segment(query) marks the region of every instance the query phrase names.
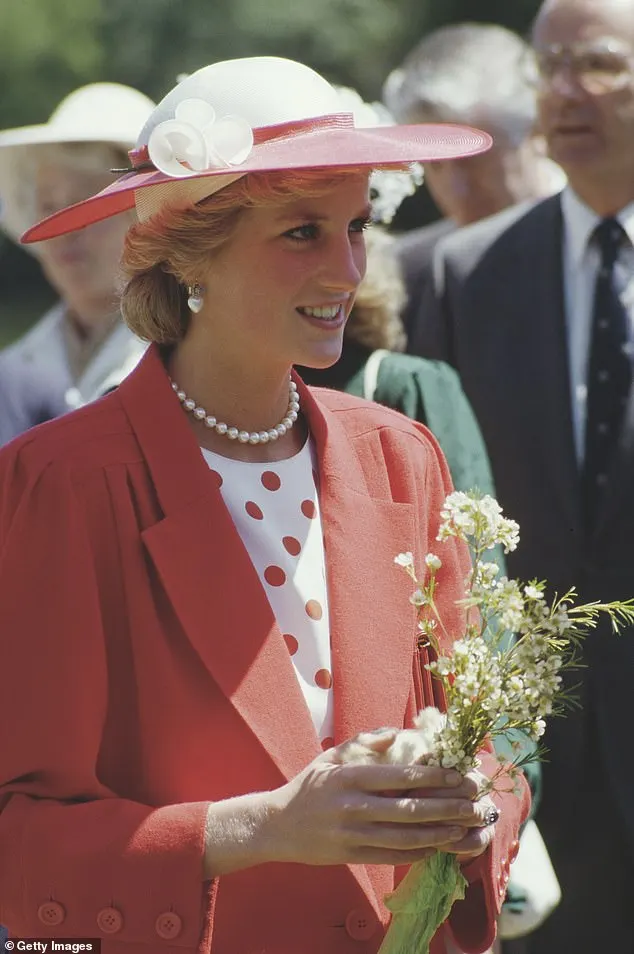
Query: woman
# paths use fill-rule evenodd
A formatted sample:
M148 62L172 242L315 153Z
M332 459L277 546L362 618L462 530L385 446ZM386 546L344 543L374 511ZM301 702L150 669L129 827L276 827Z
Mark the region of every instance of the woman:
M140 357L142 345L122 322L118 307L117 280L123 239L132 217L119 216L36 247L38 260L46 277L60 299L23 337L0 353L0 443L5 443L21 432L83 403L110 373L133 355ZM46 124L0 131L0 195L2 199L0 226L16 242L22 232L43 216L94 193L113 181L109 169L127 164L127 154L155 103L136 90L116 83L94 83L74 91L59 104Z
M292 364L327 366L340 356L343 329L365 266L363 229L368 217L369 167L486 148L486 139L468 130L360 130L336 110L337 95L325 80L301 64L273 57L216 63L186 78L157 106L131 155L134 170L95 197L50 217L25 236L37 241L135 206L139 221L127 234L123 263L129 277L121 306L131 329L153 341L141 363L113 394L14 442L0 454L1 501L0 628L9 665L2 723L17 726L0 753L4 806L0 819L0 918L18 935L100 936L105 954L119 954L135 943L153 951L229 954L378 951L388 918L382 898L394 887L395 868L425 857L437 846L459 853L471 886L452 914L451 929L464 950L482 951L490 944L522 818L529 808L526 791L479 798L480 774L463 779L431 767L345 764L343 743L360 732L405 725L427 699L416 689L415 622L407 578L392 565L395 554L408 547L421 559L432 545L442 553L441 602L447 630L458 632L462 621L455 605L468 564L460 546L436 543L439 508L450 485L444 460L426 430L391 411L329 391L315 397L291 371ZM389 729L363 737L378 750L391 737ZM485 753L482 771L495 771L496 761Z

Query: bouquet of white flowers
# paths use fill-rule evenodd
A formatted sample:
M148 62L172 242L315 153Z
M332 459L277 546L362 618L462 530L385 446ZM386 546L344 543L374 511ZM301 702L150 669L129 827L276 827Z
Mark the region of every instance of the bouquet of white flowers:
M545 730L545 716L561 713L572 700L562 689L562 670L577 665L579 641L596 625L601 614L608 616L616 632L624 623L634 623L634 601L575 605L575 590L547 602L544 582L533 581L524 585L500 575L497 564L484 560L486 552L501 543L506 553L516 548L519 541L519 524L502 516L501 508L492 497L456 491L447 497L442 510L438 541L454 536L469 544L473 566L466 584L462 604L467 612L465 631L453 644L452 656L442 654L438 637L442 623L435 604L436 574L442 563L436 555L427 553L423 580L418 575L411 552L398 555L394 561L413 579L411 600L418 610L419 646L430 651L429 673L443 687L447 710L423 709L416 719L416 728L399 732L393 744L393 761L422 762L468 772L480 764L478 754L489 740L522 732L537 741ZM438 850L431 858L414 865L386 903L394 915L379 954L428 954L430 941L450 912L454 901L464 896L466 883L455 855ZM501 777L513 778L538 752L503 765L490 782L490 790L500 784ZM509 644L508 631L517 635ZM510 742L516 752L517 741Z

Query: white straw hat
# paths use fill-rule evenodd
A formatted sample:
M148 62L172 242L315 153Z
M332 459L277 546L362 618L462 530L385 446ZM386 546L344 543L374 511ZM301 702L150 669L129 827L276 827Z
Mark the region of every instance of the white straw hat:
M18 239L24 230L34 223L29 217L24 198L32 188L32 183L24 181L24 159L38 148L61 143L103 143L118 147L125 153L134 146L140 131L155 105L153 101L135 89L116 83L95 83L76 89L60 102L46 123L0 131L0 227L14 239Z
M27 231L22 240L29 244L83 227L126 210L135 209L140 219L147 219L168 204L192 205L248 173L309 169L333 169L347 167L402 167L412 162L448 159L476 154L490 148L491 137L470 127L441 124L363 128L356 125L352 112L343 112L337 90L315 71L302 64L278 57L251 57L215 63L187 76L159 103L142 130L135 149L130 152L131 171L93 197L56 213Z

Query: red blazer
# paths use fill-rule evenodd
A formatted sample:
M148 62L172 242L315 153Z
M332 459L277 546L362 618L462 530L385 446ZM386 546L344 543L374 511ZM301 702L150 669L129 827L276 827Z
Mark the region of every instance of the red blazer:
M394 884L391 867L264 865L205 884L201 879L205 819L208 801L283 785L321 751L286 648L261 585L171 388L157 350L153 348L114 395L27 433L0 452L0 632L3 676L0 697L0 918L14 936L102 937L104 954L204 954L375 954L389 918L381 900ZM407 601L411 583L392 558L408 548L420 562L430 548L443 555L440 591L450 629L460 625L453 602L458 593L448 580L465 576L465 553L452 543L435 543L439 507L450 485L443 459L425 429L394 412L333 392L310 392L300 384L302 401L320 457L320 498L327 555L337 743L364 729L409 723L414 712L413 679L414 611ZM490 944L528 795L504 795L495 844L473 867L468 898L454 907L451 924L461 948L478 952Z

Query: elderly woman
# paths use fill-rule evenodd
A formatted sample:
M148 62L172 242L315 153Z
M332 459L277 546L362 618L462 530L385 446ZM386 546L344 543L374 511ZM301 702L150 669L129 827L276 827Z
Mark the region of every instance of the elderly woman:
M132 219L125 214L35 247L40 266L61 300L20 339L0 353L0 443L4 443L34 425L58 415L84 402L113 370L133 355L140 356L142 345L120 319L117 284L123 239ZM127 150L133 145L154 104L147 97L132 88L112 83L96 83L77 89L61 102L46 124L0 131L0 226L13 240L41 217L87 197L113 181L109 169L127 164Z
M470 887L433 943L436 952L450 933L464 950L478 952L490 946L521 822L528 810L527 789L478 797L496 759L484 752L481 772L463 778L432 766L347 763L345 742L363 732L364 744L378 751L426 702L407 578L392 565L395 554L408 547L421 559L431 546L440 547L439 604L448 632L459 632L463 621L456 603L467 568L466 552L454 541L436 543L440 507L450 483L444 459L426 429L387 409L335 392L312 393L292 372L292 365L327 367L341 354L343 330L364 271L369 168L484 149L488 139L472 130L432 128L357 129L325 79L299 63L268 57L220 62L189 76L160 103L141 133L131 172L93 198L51 216L25 236L37 242L135 207L139 221L125 239L123 312L132 330L153 342L141 362L115 393L21 438L0 453L0 630L8 688L0 701L0 724L14 727L0 739L0 917L17 936L100 937L104 954L128 951L296 954L376 954L389 919L384 900L405 866L439 848L458 854Z

